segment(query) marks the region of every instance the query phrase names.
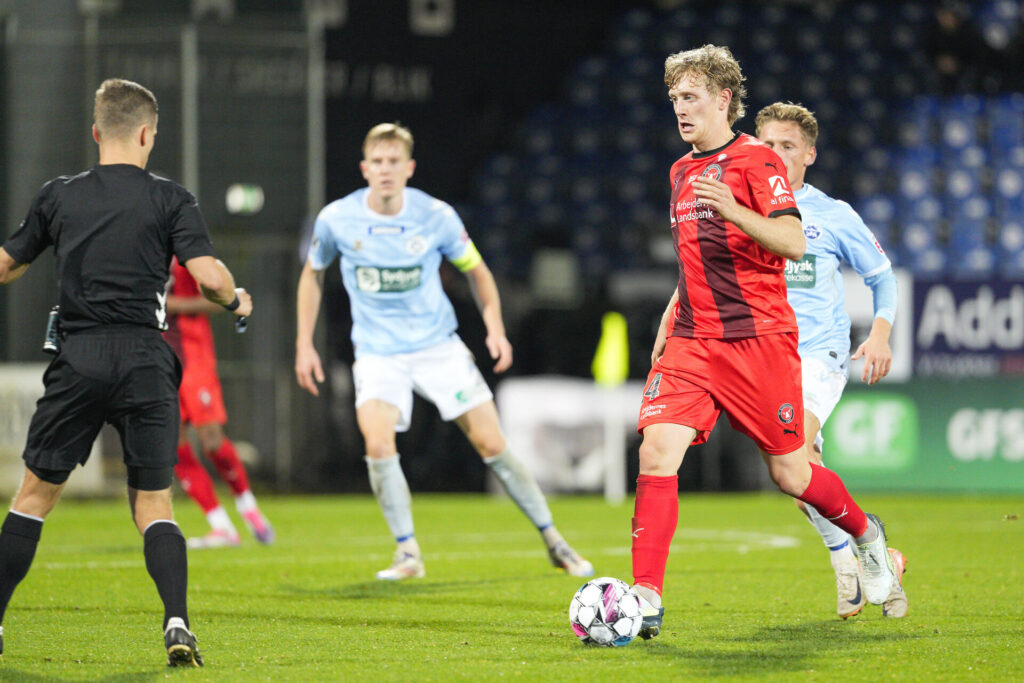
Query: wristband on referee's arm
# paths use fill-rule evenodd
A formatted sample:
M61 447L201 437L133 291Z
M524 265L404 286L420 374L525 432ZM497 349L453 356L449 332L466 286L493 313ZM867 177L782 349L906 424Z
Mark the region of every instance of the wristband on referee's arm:
M234 298L230 304L221 304L226 310L232 312L238 309L241 303L238 295L236 291Z

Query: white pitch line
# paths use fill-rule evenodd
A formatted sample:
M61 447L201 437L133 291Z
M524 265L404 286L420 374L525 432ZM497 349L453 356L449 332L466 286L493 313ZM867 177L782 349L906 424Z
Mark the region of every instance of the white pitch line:
M754 532L702 529L678 529L670 550L674 553L685 553L716 551L743 554L756 550L771 550L797 547L802 543L797 537ZM263 565L300 565L345 562L372 563L385 561L391 558L391 552L370 552L340 549L330 554L291 556L259 554L233 558L234 548L225 548L190 552L190 565L199 568L212 564L232 566ZM491 558L526 559L547 557L546 551L539 548L535 550L509 550L429 551L425 554L432 561L459 561ZM55 561L36 563L44 569L58 570L81 569L120 569L144 567L144 560L140 554L138 559L128 560L63 562ZM447 538L464 542L471 537L482 546L488 546L500 537L519 541L528 537L522 534L507 533L498 535L470 534L453 534ZM629 545L624 538L622 545L586 548L590 557L606 556L623 556L631 553ZM345 546L385 545L387 538L373 536L345 538ZM440 537L429 536L427 541L432 545L439 545ZM78 546L86 552L88 547Z

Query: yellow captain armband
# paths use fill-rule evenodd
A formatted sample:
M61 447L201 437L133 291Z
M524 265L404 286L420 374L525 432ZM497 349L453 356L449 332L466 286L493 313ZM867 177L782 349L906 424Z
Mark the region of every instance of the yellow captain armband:
M470 240L462 256L456 259L451 260L452 264L460 271L464 273L474 268L484 260L472 241Z

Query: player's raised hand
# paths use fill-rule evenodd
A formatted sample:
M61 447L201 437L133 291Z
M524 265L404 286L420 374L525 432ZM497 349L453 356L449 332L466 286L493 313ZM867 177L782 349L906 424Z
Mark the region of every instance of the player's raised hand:
M496 361L493 370L497 373L502 373L511 367L513 360L513 350L511 344L504 335L487 335L485 342L492 359Z
M695 196L699 198L701 203L715 210L724 219L734 223L739 216L739 207L729 186L723 182L706 176L696 178L693 184Z
M295 370L298 385L315 396L319 396L318 383L323 383L325 379L320 357L312 345L297 347L296 353Z
M251 295L243 288L236 288L235 293L240 302L238 308L232 311L237 317L247 317L251 315L253 310L253 303Z
M871 335L857 349L850 359L857 360L863 357L865 361L861 379L869 385L875 384L890 372L892 360L892 353L888 342Z

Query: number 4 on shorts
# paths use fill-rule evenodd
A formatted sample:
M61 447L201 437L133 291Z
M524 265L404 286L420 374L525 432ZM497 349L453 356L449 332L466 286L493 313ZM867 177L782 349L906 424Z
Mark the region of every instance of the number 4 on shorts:
M659 394L660 385L662 378L662 373L657 373L653 378L645 390L644 395L647 399L652 401L656 399Z

